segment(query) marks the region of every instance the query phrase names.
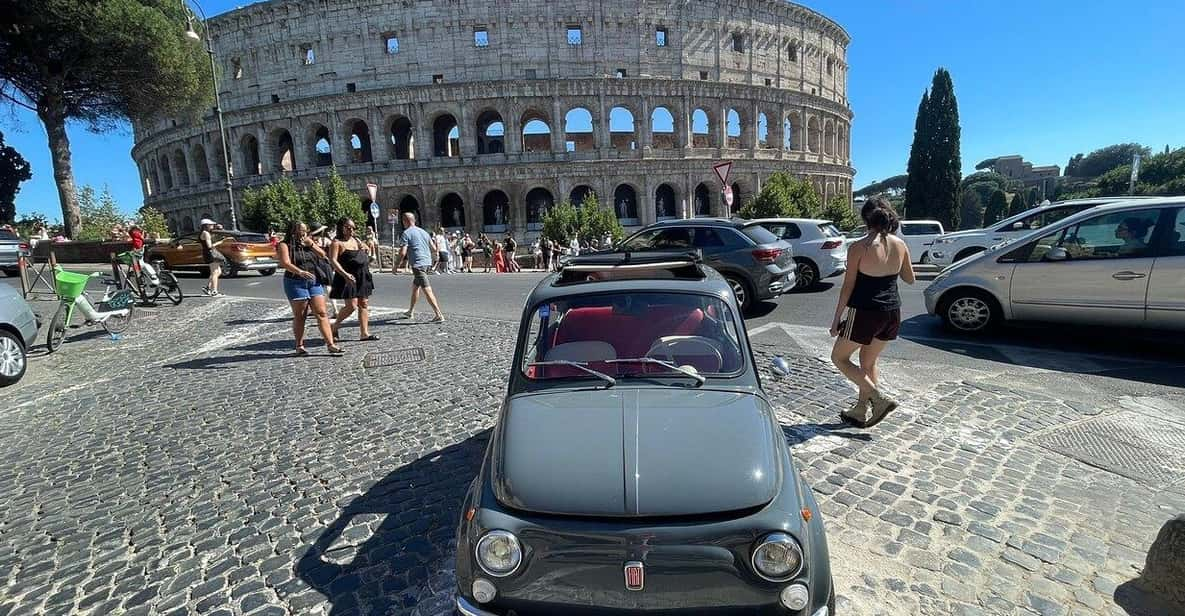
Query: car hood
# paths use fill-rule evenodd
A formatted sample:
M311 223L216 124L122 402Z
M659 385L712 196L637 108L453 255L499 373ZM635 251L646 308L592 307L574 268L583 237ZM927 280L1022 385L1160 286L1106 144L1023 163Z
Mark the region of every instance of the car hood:
M539 513L602 516L664 516L704 514L739 510L766 505L778 494L782 472L775 428L767 402L752 393L660 387L552 392L519 396L508 402L494 452L493 487L498 498L506 506Z

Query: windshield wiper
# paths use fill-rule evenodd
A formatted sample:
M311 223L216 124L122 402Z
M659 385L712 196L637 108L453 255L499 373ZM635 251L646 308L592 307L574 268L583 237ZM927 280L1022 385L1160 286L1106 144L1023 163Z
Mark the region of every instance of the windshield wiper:
M645 363L659 365L694 379L695 379L700 386L706 382L706 378L693 370L681 367L669 362L650 357L640 357L636 358L627 358L606 360L606 363L614 364L617 363Z
M551 360L549 361L530 362L527 366L564 366L573 367L604 380L608 386L612 386L616 384L616 379L604 373L588 368L586 364L579 362L567 360Z

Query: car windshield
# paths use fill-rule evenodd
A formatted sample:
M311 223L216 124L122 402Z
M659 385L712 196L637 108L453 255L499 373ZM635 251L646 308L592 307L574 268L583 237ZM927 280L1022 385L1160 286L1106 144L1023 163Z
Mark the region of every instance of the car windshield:
M824 237L833 238L843 237L843 234L832 223L825 223L823 224L819 224L818 227Z
M612 385L610 380L658 376L698 384L706 377L732 376L740 373L745 364L733 315L726 302L715 296L689 293L634 292L624 293L576 295L550 301L537 307L531 317L521 371L530 380L545 380L561 378L598 379Z
M19 237L12 233L8 231L4 230L0 230L0 240L7 240L11 241L15 240L19 240Z

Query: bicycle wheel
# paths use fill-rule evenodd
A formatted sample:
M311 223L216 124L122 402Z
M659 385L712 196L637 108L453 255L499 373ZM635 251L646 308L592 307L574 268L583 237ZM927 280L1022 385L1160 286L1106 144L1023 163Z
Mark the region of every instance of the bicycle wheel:
M51 320L47 335L46 343L48 351L52 353L58 349L64 341L66 333L67 325L66 320L68 309L66 305L60 303L58 308Z
M135 307L134 303L129 303L127 308L128 312L123 316L113 315L102 321L102 325L107 332L113 334L120 334L126 330L132 319Z
M153 284L146 272L142 271L137 275L136 289L143 303L147 304L155 302L162 290L160 285Z
M166 296L174 306L179 305L183 299L183 292L175 276L170 272L163 271L158 273L161 284L161 288Z

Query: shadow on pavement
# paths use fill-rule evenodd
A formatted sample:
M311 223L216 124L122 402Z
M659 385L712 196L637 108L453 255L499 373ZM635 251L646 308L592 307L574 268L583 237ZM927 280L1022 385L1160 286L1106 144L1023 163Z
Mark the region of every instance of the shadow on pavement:
M804 443L814 438L824 436L831 436L867 442L872 440L871 434L864 432L854 432L850 430L858 430L854 426L841 422L821 424L805 424L783 425L782 429L787 440L788 445L792 448Z
M456 527L464 494L479 468L491 431L486 430L463 441L427 455L396 469L348 504L337 519L323 531L296 564L295 571L299 578L326 597L331 604L330 614L407 614L430 597L439 602L452 595Z
M207 357L201 357L165 365L163 367L176 370L185 369L229 369L232 365L254 361L284 359L295 359L295 342L290 337L231 347L225 350L236 354ZM305 347L310 350L310 354L298 359L328 358L341 359L326 353L317 353L312 350L326 345L320 338L306 338Z

